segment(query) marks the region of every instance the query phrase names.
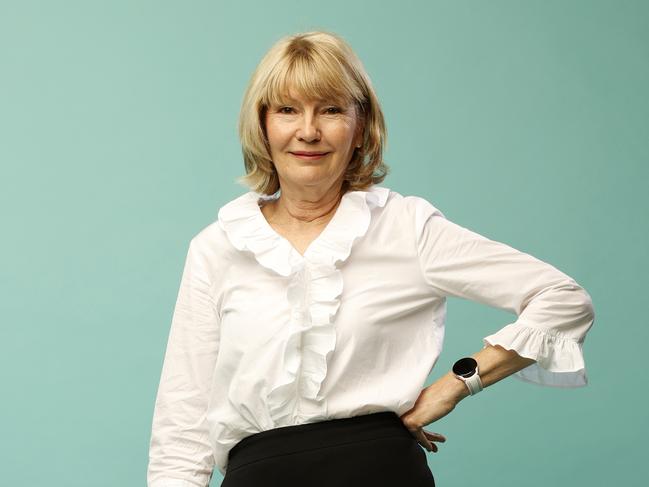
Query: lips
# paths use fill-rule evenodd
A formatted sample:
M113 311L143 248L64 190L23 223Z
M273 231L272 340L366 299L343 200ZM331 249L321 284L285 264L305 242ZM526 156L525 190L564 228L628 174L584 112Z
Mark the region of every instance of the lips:
M291 154L300 159L309 161L314 160L316 160L322 158L328 154L328 152L309 152L299 151L297 152L291 152Z

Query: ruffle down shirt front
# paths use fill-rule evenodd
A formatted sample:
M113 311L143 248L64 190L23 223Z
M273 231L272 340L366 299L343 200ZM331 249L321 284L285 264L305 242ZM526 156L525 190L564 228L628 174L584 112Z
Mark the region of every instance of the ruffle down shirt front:
M482 345L499 345L537 361L513 375L519 379L545 386L576 387L587 385L582 346L595 317L590 295L569 276L537 258L455 224L423 197L402 195L385 187L373 186L368 190L346 192L328 225L302 255L270 226L260 209L266 200L277 197L249 191L220 208L217 220L203 229L190 242L169 335L154 411L147 477L149 487L181 487L208 486L214 467L225 475L229 451L242 439L255 433L280 427L389 410L401 415L413 406L443 348L447 296L465 298L514 313L518 319L482 339Z

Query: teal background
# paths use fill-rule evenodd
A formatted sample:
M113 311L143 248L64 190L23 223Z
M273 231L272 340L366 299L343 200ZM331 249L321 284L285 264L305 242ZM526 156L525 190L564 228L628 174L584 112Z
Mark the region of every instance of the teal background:
M345 37L363 60L382 102L388 125L387 161L392 171L382 186L427 198L453 221L543 259L575 278L592 295L597 319L583 346L590 385L576 390L541 387L509 377L460 403L452 413L426 428L448 436L438 453L426 454L439 486L646 486L649 423L645 352L649 337L646 315L649 157L649 2L637 1L341 1L212 2L204 1L28 1L0 2L0 201L2 220L0 460L3 486L144 486L152 412L174 304L189 239L214 220L219 207L247 190L233 181L244 171L235 127L240 101L250 74L267 49L281 36L311 29L333 30ZM511 321L514 315L466 301L450 299L445 348L428 383L443 375L456 359L481 349L481 339ZM211 486L219 485L222 477L216 471Z

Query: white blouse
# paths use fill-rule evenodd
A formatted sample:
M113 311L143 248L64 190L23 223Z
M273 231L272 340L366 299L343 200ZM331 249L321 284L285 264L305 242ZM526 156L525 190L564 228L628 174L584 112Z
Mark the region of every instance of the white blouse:
M442 212L422 197L408 196L374 185L367 191L345 192L333 218L302 255L270 226L259 207L271 197L250 191L219 208L218 219L200 231L190 242L171 326L154 410L147 477L149 487L207 487L215 466L224 476L230 449L244 437L273 428L391 410L401 415L412 408L443 348L447 296L460 297L516 313L518 319L483 339L484 346L497 344L538 361L513 375L519 379L546 386L576 387L588 384L582 350L585 336L595 321L591 297L576 281L551 265L500 242L494 241L448 220Z

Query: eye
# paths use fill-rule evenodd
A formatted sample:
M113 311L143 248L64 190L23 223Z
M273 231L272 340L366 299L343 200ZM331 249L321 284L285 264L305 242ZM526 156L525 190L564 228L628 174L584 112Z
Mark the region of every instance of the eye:
M292 107L288 106L283 106L278 109L279 114L280 113L291 113L292 109L293 111Z
M331 106L326 109L326 112L331 114L340 113L341 113L341 109L339 107L335 106Z

